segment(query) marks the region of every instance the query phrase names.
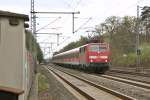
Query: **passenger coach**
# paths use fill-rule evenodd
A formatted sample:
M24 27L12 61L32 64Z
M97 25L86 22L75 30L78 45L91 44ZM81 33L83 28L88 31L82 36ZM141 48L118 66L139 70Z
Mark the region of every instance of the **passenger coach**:
M64 65L68 67L78 68L81 69L89 71L99 72L103 72L109 69L110 61L110 57L109 44L105 43L91 43L84 45L74 49L67 51L63 52L59 54L54 55L52 59L52 62L59 65Z

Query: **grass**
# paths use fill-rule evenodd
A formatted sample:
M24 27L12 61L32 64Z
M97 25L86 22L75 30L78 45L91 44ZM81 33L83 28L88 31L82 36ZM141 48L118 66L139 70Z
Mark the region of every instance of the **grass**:
M143 44L141 48L142 48L141 58L142 64L144 64L146 66L150 64L150 45L148 44Z
M47 90L49 88L48 79L47 78L44 74L38 73L38 90L39 92Z
M119 62L117 62L121 65L127 66L131 65L135 65L136 57L135 53L130 53L125 57L123 56L121 57Z

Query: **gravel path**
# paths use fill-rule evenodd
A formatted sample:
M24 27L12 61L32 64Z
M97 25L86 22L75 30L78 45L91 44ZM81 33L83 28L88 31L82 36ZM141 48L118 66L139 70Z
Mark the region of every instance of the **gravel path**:
M49 90L47 90L40 92L38 95L38 100L50 100L49 96L50 98Z
M52 100L51 97L50 93L50 89L46 89L46 90L39 92L38 93L38 100ZM43 68L41 67L43 66L39 66L38 69L38 73L44 74L46 77L48 74L48 72Z
M29 93L28 100L38 100L38 75L36 74L34 79Z

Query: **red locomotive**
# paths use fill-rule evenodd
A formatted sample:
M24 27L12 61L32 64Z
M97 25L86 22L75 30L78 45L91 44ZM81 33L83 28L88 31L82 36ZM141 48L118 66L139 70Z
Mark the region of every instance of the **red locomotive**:
M57 54L53 56L52 61L54 63L60 65L64 65L68 67L75 68L77 68L85 70L97 72L99 73L104 72L109 69L110 61L110 57L109 44L105 43L89 43L87 44L74 49Z

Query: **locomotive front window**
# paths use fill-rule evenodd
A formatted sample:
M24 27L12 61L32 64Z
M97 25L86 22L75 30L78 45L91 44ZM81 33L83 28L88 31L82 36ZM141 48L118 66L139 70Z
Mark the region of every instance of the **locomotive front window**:
M102 47L99 45L91 45L90 47L90 51L95 52L100 51L101 52L106 51L106 47Z

